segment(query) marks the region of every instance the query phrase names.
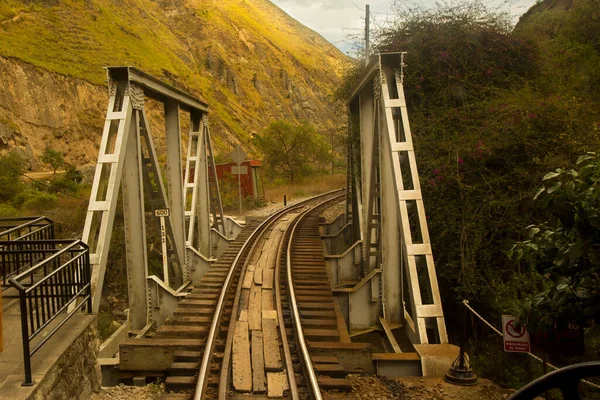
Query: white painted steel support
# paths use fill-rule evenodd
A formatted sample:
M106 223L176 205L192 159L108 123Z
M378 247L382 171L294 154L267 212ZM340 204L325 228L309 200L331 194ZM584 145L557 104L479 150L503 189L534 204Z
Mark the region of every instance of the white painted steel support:
M132 329L142 329L150 319L149 312L147 284L147 265L145 212L142 179L142 166L140 154L140 127L142 115L141 110L135 110L130 126L129 137L125 155L122 183L123 191L123 212L125 233L129 312L129 322Z
M169 285L169 270L168 265L167 244L166 225L164 215L160 217L160 224L161 246L162 253L163 269L163 280L167 287Z
M166 154L166 173L168 184L170 219L174 244L178 260L181 260L181 264L185 264L185 256L184 252L185 246L185 240L184 231L185 227L184 204L183 178L182 173L183 169L181 147L180 116L180 105L175 101L167 101L164 103L165 109ZM189 273L188 268L184 265L183 272L183 283L189 279Z
M123 198L130 319L131 329L143 329L151 319L152 304L161 304L158 300L149 298L151 292L148 288L148 253L146 213L168 208L170 212L159 221L157 217L152 217L164 238L162 250L164 285L157 285L173 291L169 284L178 290L189 283L190 269L188 264L202 262L207 266L210 260L210 238L211 216L208 201L199 201L203 196L208 199L209 193L207 166L207 139L197 135L204 132L200 122L207 126L208 105L132 67L108 67L109 102L82 239L90 246L90 260L92 264L93 308L96 313L99 307L120 186L123 186ZM166 182L165 186L148 119L145 112L146 96L164 103L166 158ZM185 177L182 177L182 164L180 122L180 112L190 113L192 130L189 138ZM194 246L194 227L207 226L195 237L202 237L205 242L203 246ZM217 184L210 197L220 200ZM215 214L213 221L223 221L222 212L219 220ZM191 255L185 248L193 250ZM151 277L157 282L161 278Z
M128 82L113 82L109 80L109 102L106 120L101 141L97 164L82 238L88 245L90 249L90 261L92 265L93 311L98 312L106 267L109 247L124 163L125 149L129 137L131 121L133 113L128 88Z
M348 102L351 122L357 119L361 132L350 131L350 142L361 149L360 158L361 174L356 176L361 181L354 183L353 193L348 192L352 202L352 223L360 225L360 236L363 241L363 258L365 279L380 267L376 265L381 248L381 285L371 278L371 301L375 300L373 291L379 290L379 300L384 323L396 326L403 325L408 336L414 344L447 343L447 337L436 274L429 236L407 111L402 78L403 53L375 55L356 85ZM354 307L369 309L371 305L360 303Z

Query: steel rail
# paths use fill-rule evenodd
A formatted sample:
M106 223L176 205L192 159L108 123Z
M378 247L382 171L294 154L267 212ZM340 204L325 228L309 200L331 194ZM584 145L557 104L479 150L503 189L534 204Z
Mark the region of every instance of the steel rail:
M218 398L221 400L226 400L229 392L229 374L231 366L231 355L234 332L236 327L240 296L243 284L244 277L246 273L248 264L250 257L247 257L244 262L237 287L235 298L231 313L232 317L229 323L223 359L221 369ZM267 233L279 220L287 214L302 206L296 205L287 208L285 212L280 213L267 224L258 235L260 236L253 242L247 256L251 256L263 235Z
M194 395L194 400L202 400L205 396L205 392L208 385L208 376L210 369L210 364L215 344L218 326L220 323L225 303L225 298L229 289L233 275L245 250L259 233L274 220L291 209L308 202L313 201L317 198L333 194L344 189L339 189L290 205L274 213L259 225L243 244L234 260L225 280L218 300L207 338L200 367Z
M341 195L323 202L314 207L307 210L300 214L296 219L293 224L288 242L286 258L287 266L288 291L296 337L307 374L309 378L310 384L313 394L315 400L322 400L322 396L317 377L312 364L304 336L293 284L292 269L292 258L293 242L299 225L307 215L313 212L318 208L336 200L341 200L345 194Z
M287 229L279 245L276 258L274 286L275 292L275 299L278 322L279 330L281 338L286 367L286 371L288 380L288 385L290 392L291 400L297 400L300 398L297 385L293 366L291 353L284 321L282 305L281 304L281 284L280 280L282 259L284 251L287 247L288 230ZM299 214L296 218L300 216Z

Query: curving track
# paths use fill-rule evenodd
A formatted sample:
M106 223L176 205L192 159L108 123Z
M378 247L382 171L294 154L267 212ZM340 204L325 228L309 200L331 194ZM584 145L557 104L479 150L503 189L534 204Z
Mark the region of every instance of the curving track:
M201 351L180 351L175 353L175 361L166 382L165 399L252 398L283 397L295 399L306 398L322 399L322 390L350 390L350 384L345 378L345 372L335 357L311 354L311 344L318 342L340 341L336 316L323 259L318 227L318 213L332 203L344 199L341 191L335 191L308 200L279 211L257 226L248 227L234 244L219 260L223 264L230 264L228 268L218 263L213 266L180 307L188 305L191 309L184 322L190 324L188 329L202 337ZM204 316L194 316L193 306L209 307ZM166 326L176 326L181 318L176 315ZM273 282L273 287L267 287L268 280L262 276L267 277Z

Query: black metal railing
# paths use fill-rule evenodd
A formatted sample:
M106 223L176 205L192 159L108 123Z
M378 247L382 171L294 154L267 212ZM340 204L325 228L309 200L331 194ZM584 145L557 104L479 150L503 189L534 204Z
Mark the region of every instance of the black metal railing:
M20 306L25 377L24 385L32 385L31 357L66 323L69 318L83 308L91 313L91 271L88 246L80 240L48 240L46 241L0 241L2 259L6 258L19 260L28 257L34 257L42 260L8 280L10 285L17 289Z
M50 249L45 241L55 239L54 222L46 217L23 217L21 218L0 218L0 250L1 254L0 265L0 283L3 288L8 287L8 279L31 267L41 258L45 257L46 251ZM27 252L9 253L5 254L4 250L7 243L18 243L27 243L19 250L28 250Z
M54 222L47 217L41 216L43 217L26 217L4 218L0 218L0 240L47 240L54 239Z

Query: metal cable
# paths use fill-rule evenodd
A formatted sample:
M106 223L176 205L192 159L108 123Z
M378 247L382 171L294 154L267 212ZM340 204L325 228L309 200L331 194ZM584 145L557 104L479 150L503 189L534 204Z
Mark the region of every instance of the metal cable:
M503 336L502 332L496 328L490 323L486 320L470 306L468 300L464 299L462 303L477 317L485 324L489 327L500 336ZM581 381L597 389L600 389L600 385L595 384L586 380L582 379ZM533 358L540 362L545 362L541 358L530 352L527 352L528 355ZM555 370L561 369L560 368L548 362L545 364Z

